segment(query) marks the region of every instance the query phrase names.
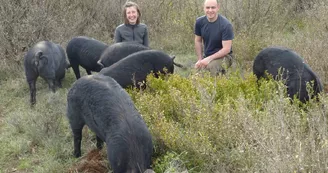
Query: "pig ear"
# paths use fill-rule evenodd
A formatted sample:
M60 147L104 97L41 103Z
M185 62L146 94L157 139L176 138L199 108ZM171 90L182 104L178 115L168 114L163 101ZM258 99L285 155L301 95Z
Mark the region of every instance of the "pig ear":
M48 63L48 57L44 55L42 55L41 57L40 55L40 61L41 59L44 65Z
M38 61L39 59L43 54L43 52L41 51L39 51L35 53L35 57L36 57Z
M98 60L97 63L101 68L101 69L105 67L104 66L101 61L102 60Z
M35 56L35 61L34 62L37 67L39 65L40 57L44 54L40 51L39 51L35 53L34 58Z

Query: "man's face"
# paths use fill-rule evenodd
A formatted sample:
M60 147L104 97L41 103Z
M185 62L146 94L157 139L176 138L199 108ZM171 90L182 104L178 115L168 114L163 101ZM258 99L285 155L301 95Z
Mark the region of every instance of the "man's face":
M219 8L218 4L217 4L216 0L207 0L206 2L205 0L204 6L204 10L206 15L209 20L215 20L217 16Z
M138 13L136 7L132 6L133 7L127 7L126 10L126 16L130 24L134 25L135 23L136 25L136 22L139 16L138 17Z

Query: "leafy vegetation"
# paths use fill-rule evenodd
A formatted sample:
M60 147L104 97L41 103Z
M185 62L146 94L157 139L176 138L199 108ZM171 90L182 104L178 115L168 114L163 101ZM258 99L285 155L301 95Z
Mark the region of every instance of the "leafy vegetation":
M184 1L178 0L164 1L136 0L143 12L142 21L149 26L151 47L176 55L175 61L186 66L187 70L177 68L175 74L159 79L149 76L147 80L147 88L142 91L130 89L129 93L152 133L154 143L153 170L159 172L327 172L328 163L327 112L328 99L326 94L320 95L320 102L311 99L307 104L302 104L295 100L292 104L289 98L285 97L286 87L280 82L265 79L258 82L252 74L252 61L259 51L266 46L277 45L288 47L299 53L320 78L323 83L327 85L328 69L327 63L328 45L328 3L324 0L270 0L263 2L252 0L220 1L221 5L220 13L232 21L235 32L235 38L233 42L233 50L240 67L239 71L224 76L212 77L205 73L196 72L192 68L196 60L193 48L193 25L197 16L203 15L202 8L203 0L192 0ZM89 36L107 43L112 43L113 29L122 22L121 8L123 1L93 0L84 1L78 0L50 0L44 1L16 0L12 1L0 0L0 88L0 172L110 172L105 148L99 152L95 151L95 138L93 133L85 128L83 132L82 151L83 157L76 159L72 157L73 145L72 135L66 116L66 101L67 93L75 78L72 70L68 71L62 87L52 94L42 79L37 80L37 103L34 109L29 106L29 90L24 77L23 56L30 47L40 40L50 40L65 46L72 37L79 35Z
M238 73L233 73L227 76L219 76L214 78L205 73L200 74L193 74L187 77L176 74L158 79L148 75L146 90L140 91L130 89L128 91L147 124L152 134L155 147L153 158L153 169L157 172L181 172L187 170L191 172L250 172L257 171L270 172L273 167L282 172L303 171L307 172L312 170L320 172L325 170L327 147L327 137L326 106L328 99L324 94L321 98L321 104L311 100L301 108L296 104L291 104L289 98L285 97L285 87L281 82L264 80L257 84L255 76L248 74L243 80ZM75 164L84 164L83 159L76 159L72 157L73 142L72 137L65 113L66 105L66 97L69 81L65 81L63 88L54 93L49 92L44 82L40 80L38 84L37 105L34 109L30 108L28 102L28 89L24 79L7 80L7 82L1 86L7 89L0 92L3 103L1 114L0 166L3 172L8 172L16 170L20 172L66 172L73 169ZM95 147L94 135L89 131L84 131L82 148L85 155ZM68 79L74 79L73 72L68 72ZM106 153L103 148L103 160L106 160Z

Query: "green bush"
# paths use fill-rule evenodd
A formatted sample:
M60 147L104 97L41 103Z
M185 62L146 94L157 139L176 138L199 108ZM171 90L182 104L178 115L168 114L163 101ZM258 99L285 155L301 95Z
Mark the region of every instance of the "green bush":
M229 76L221 76L214 78L207 75L192 75L186 78L176 75L172 75L167 79L159 79L149 76L146 90L141 92L130 90L132 96L138 109L142 114L154 137L156 151L155 155L174 157L166 152L184 153L184 162L192 164L185 164L188 169L196 172L220 170L237 172L261 170L267 172L270 168L265 165L265 157L269 154L271 149L278 149L269 142L275 140L282 142L276 145L286 147L283 139L275 139L280 137L273 130L283 129L283 135L289 136L290 140L302 140L299 135L305 133L313 133L308 131L308 116L306 112L299 108L299 103L291 104L290 99L286 97L286 87L281 81L263 80L257 81L255 75L249 75L242 79L236 73ZM288 146L277 153L272 153L272 157L280 157L285 152L293 154L292 146ZM155 167L162 170L169 162L162 159L159 168ZM308 104L306 109L316 109L316 104ZM284 167L279 170L290 172L294 169ZM290 132L288 128L296 128L294 132Z

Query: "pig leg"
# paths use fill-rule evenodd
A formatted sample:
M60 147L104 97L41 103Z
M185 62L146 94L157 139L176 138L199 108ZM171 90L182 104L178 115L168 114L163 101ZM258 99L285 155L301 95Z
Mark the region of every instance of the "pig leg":
M29 86L30 90L30 101L31 105L34 105L36 102L36 79L28 81Z
M53 79L49 79L47 80L48 84L50 90L51 89L52 92L55 93L55 80Z
M85 124L85 123L82 117L81 116L79 111L75 110L76 105L72 104L69 104L72 102L68 101L67 110L67 116L69 119L69 123L73 133L74 143L74 151L73 153L75 157L80 157L81 155L81 148L82 134L82 130Z
M56 86L59 86L57 87L62 88L62 79L58 79L56 82Z
M86 70L87 74L90 75L91 75L91 71L90 70Z
M73 153L76 158L80 157L81 155L81 145L82 135L82 131L83 125L82 128L75 129L71 130L73 131L74 141L74 153Z
M96 135L97 143L96 145L99 150L102 149L103 145L103 141L97 136Z
M77 64L76 66L74 62L73 65L71 62L71 66L73 69L74 73L76 77L76 79L79 79L80 77L80 72L79 67Z

